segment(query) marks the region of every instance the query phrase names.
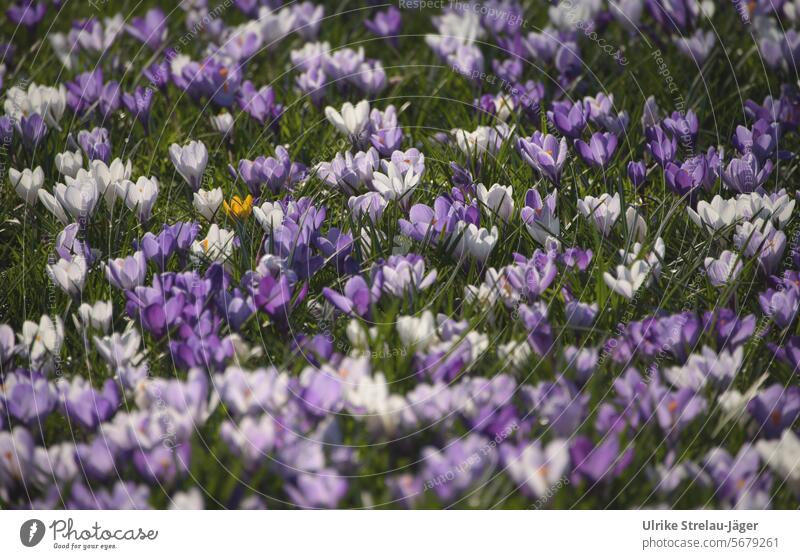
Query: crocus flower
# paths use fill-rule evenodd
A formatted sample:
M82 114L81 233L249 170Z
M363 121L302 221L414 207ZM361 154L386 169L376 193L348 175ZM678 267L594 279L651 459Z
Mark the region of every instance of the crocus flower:
M121 97L122 103L128 112L140 122L146 134L149 132L149 124L151 105L153 96L151 88L143 88L139 86L135 89L133 93L124 92Z
M654 160L663 168L670 162L674 160L677 152L677 142L673 136L665 132L659 125L646 128L647 147Z
M645 182L647 174L647 168L643 161L630 161L627 166L627 175L634 187L638 188Z
M85 259L81 257L77 257L70 260L66 260L62 258L53 264L48 264L46 268L47 273L51 280L55 284L67 294L73 297L78 297L83 290L87 275L87 265Z
M159 49L167 37L167 19L163 11L159 8L152 8L142 17L135 17L131 19L131 23L125 26L126 31L132 36L149 47L151 50L155 51Z
M230 137L232 130L233 132L234 122L233 116L229 113L225 112L218 115L212 115L210 118L211 124L214 130L226 137Z
M781 436L780 440L776 441L760 440L756 442L755 447L762 459L782 481L788 485L796 494L800 493L800 469L797 458L800 454L800 438L790 429L786 429Z
M91 174L81 169L74 179L70 177L65 177L66 185L62 183L56 183L54 190L55 198L63 210L76 221L86 220L93 214L99 200L100 195L96 181Z
M43 141L48 132L48 128L43 119L37 112L29 116L23 116L18 123L17 128L22 138L23 144L28 152L33 152L38 145Z
M604 235L608 235L619 217L621 213L619 193L615 193L613 197L606 193L603 193L597 198L590 196L578 200L578 209L581 214L588 218L592 219L597 229Z
M25 203L29 205L35 204L38 197L38 193L44 182L44 176L42 168L38 166L32 171L29 169L25 169L21 172L13 168L9 168L9 179L16 192Z
M223 201L223 205L226 213L229 217L233 217L237 219L242 220L250 216L253 209L253 197L248 194L246 198L243 199L237 195L234 195L230 202L226 201Z
M651 268L649 264L643 260L637 260L629 267L618 265L616 268L616 277L612 276L609 272L603 272L603 278L605 283L611 290L628 299L632 299L634 295L645 282L651 278Z
M764 437L772 439L780 437L784 430L792 425L800 414L800 388L793 386L787 387L780 384L773 384L756 395L747 405L747 411L759 424Z
M560 185L560 176L568 153L566 137L559 140L554 136L536 131L530 139L520 138L517 143L517 147L524 160L533 168L546 178L555 186Z
M264 202L261 206L254 206L253 211L257 220L264 230L266 232L270 232L283 223L285 214L283 208L277 203Z
M0 486L7 488L13 488L31 478L31 474L34 463L34 451L35 445L29 431L24 427L16 425L13 429L0 431Z
M24 321L22 328L22 337L23 347L27 350L27 354L32 363L37 364L41 364L47 356L57 356L60 350L64 340L64 335L63 324L59 316L53 320L47 315L42 315L38 324L31 321Z
M111 145L107 129L97 127L89 131L83 130L78 133L78 143L86 154L89 161L100 160L107 164L110 162L111 154Z
M759 295L759 303L764 314L772 319L779 328L786 328L793 323L800 309L800 290L796 286L792 285L787 288L781 285L782 289L778 290L772 289L768 289Z
M373 187L386 201L396 200L407 204L411 193L415 190L419 183L421 176L415 173L413 168L408 168L403 174L395 164L391 162L387 164L386 174L376 171L372 174L372 181Z
M149 221L159 192L159 185L157 177L139 177L135 184L129 180L123 180L115 184L117 195L130 210L135 212L140 223L145 223Z
M575 147L578 153L585 163L593 167L602 168L608 164L613 156L617 146L617 138L614 134L607 132L604 133L596 132L592 136L588 144L579 138L575 142Z
M483 205L491 212L505 222L509 221L514 210L513 192L511 186L505 186L498 184L494 184L488 191L483 184L479 183L476 188L478 198Z
M107 362L110 367L114 370L124 367L132 363L140 348L141 338L137 330L133 328L129 328L123 334L115 333L109 336L100 337L94 336L94 343L99 355Z
M680 138L683 145L689 147L694 146L699 129L699 123L696 115L691 109L684 114L680 112L673 112L671 116L664 119L663 124L664 128L676 138Z
M175 166L178 172L195 192L200 188L202 181L202 177L205 171L208 161L208 152L202 141L192 141L184 147L177 144L172 144L169 149L170 158Z
M340 111L328 105L325 110L325 115L328 120L339 132L352 138L359 138L369 122L369 102L365 99L354 105L348 102L344 103Z
M44 17L47 9L47 4L44 2L35 2L32 0L21 0L20 2L10 5L6 12L8 19L18 26L20 25L32 29L38 25Z
M107 278L111 285L118 289L131 289L144 283L146 272L146 260L143 252L137 251L132 256L114 259L109 260L105 268L105 273Z
M274 90L269 86L265 86L257 90L253 84L249 81L245 81L242 85L239 91L238 102L243 111L248 114L262 125L268 124L273 128L277 126L278 120L283 113L283 106L276 103Z
M191 252L195 255L218 261L223 261L230 257L233 250L234 232L221 229L214 223L212 223L205 238L199 241L195 240L192 244L191 248Z
M387 10L377 12L372 20L364 20L365 27L372 33L380 37L387 38L393 46L397 46L397 36L401 30L402 20L400 11L394 6L390 6Z
M726 186L732 190L741 193L750 193L762 187L771 174L773 166L769 159L761 166L753 153L747 153L741 157L732 159L728 164L721 172L722 179Z
M193 206L198 213L208 221L212 221L223 201L223 195L221 187L209 190L200 189L193 194Z
M543 448L540 442L536 441L517 448L511 445L504 445L500 447L502 459L509 477L526 493L538 499L544 497L558 482L567 472L570 460L568 447L565 440L556 439Z
M736 200L730 199L725 199L717 194L710 203L703 201L698 201L696 211L687 205L687 211L694 224L701 228L705 228L708 232L712 233L729 226L735 222L737 217Z
M388 202L377 192L369 192L359 196L351 196L348 201L348 206L356 220L366 217L374 224L379 221Z
M579 138L586 125L586 115L581 103L571 103L568 101L554 103L551 110L547 112L547 117L558 131L562 135L572 139Z
M706 257L704 261L704 265L708 279L712 286L717 287L723 287L731 281L735 281L741 271L743 264L737 254L731 252L726 250L721 253L719 258Z
M521 210L521 217L530 235L541 245L546 245L549 239L556 239L560 234L560 222L556 213L556 192L555 190L543 199L536 189L530 189L526 194L525 205Z

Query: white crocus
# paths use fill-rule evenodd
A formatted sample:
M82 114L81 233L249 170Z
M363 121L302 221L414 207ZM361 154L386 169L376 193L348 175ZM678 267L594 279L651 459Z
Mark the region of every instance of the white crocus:
M179 174L183 177L190 186L194 192L200 188L202 181L202 177L205 171L208 161L208 152L205 145L199 141L192 141L183 147L178 144L172 144L169 149L170 158Z
M18 86L13 86L7 91L4 103L5 114L15 122L19 122L23 116L29 116L34 113L41 115L50 127L60 129L58 123L62 118L66 108L67 96L65 87L61 85L54 87L39 85L31 83L26 91Z
M612 276L609 272L604 272L603 277L606 284L611 290L628 299L632 299L637 290L647 281L649 282L651 275L651 268L645 260L637 260L629 267L622 265L616 266L616 277Z
M797 201L783 190L778 193L771 195L756 193L740 194L736 200L737 217L750 221L756 218L769 219L775 222L775 224L781 229L790 219Z
M67 260L62 258L53 264L46 265L46 271L52 282L69 295L73 297L79 296L84 287L87 275L87 265L84 257L76 257L71 260Z
M19 171L13 168L9 169L9 177L12 185L17 193L24 201L28 205L34 204L38 196L39 191L43 185L44 179L43 169L38 165L33 171L26 169Z
M498 184L494 184L489 190L480 182L477 186L477 191L478 199L490 210L500 217L503 221L508 222L514 210L513 190L511 186L506 186Z
M135 184L129 180L124 180L116 184L117 195L130 210L136 213L138 219L141 223L145 223L150 219L153 207L156 201L159 190L159 185L156 177L139 177Z
M227 135L232 132L234 125L234 119L230 113L225 112L218 115L210 117L212 128L217 132L223 135Z
M90 328L104 332L108 331L111 324L113 309L111 301L98 301L91 305L85 302L79 306L75 320L76 326L80 329L84 330Z
M628 206L625 216L628 233L634 241L641 243L645 241L647 233L647 225L641 214L632 206Z
M613 197L606 193L602 193L599 197L587 196L583 199L577 201L578 211L587 218L592 218L597 229L604 235L608 235L619 217L621 213L621 209L619 193L615 193Z
M80 150L73 151L66 151L55 155L55 165L58 171L63 175L71 177L75 177L79 169L81 169L83 164L83 158Z
M461 129L452 129L451 133L454 137L459 148L466 156L470 157L481 156L485 153L494 154L499 150L503 142L511 133L511 129L506 124L502 123L495 127L485 126L479 126L472 132Z
M800 495L800 438L788 427L782 434L780 440L761 440L756 443L755 447L764 462L794 491L796 495Z
M329 106L325 108L325 115L329 122L341 133L353 137L359 136L365 128L369 120L370 109L368 100L362 100L354 106L352 103L347 102L342 106L341 111L337 110L333 107Z
M517 456L511 456L506 467L509 476L518 484L525 486L537 498L543 498L556 486L568 470L570 461L568 441L561 439L555 439L542 449L537 442L530 444Z
M117 369L124 367L133 363L138 353L141 339L139 333L133 328L129 328L123 334L115 333L101 338L96 336L93 338L95 346L100 357L108 363L112 368Z
M421 175L414 173L414 169L410 166L404 173L400 171L394 163L388 162L386 174L376 171L372 174L373 187L386 201L395 200L400 200L407 196L416 188L419 183Z
M65 226L70 224L70 219L54 195L41 188L38 192L39 199L46 208Z
M56 317L54 322L48 315L42 315L38 324L31 321L24 321L22 328L22 335L21 339L25 348L27 348L29 358L34 363L38 364L48 355L57 355L63 343L64 337L63 324L60 317Z
M96 180L89 172L81 169L74 178L68 176L64 178L67 184L57 183L54 190L55 198L67 214L75 221L86 220L93 214L99 199L99 192Z
M193 194L193 205L196 211L204 218L209 221L212 221L223 201L223 193L221 187L209 190L201 189Z
M737 204L736 200L730 199L723 199L720 195L716 195L710 203L703 201L698 202L696 211L687 206L687 211L692 221L700 228L704 228L710 232L714 232L731 225L736 221L737 215Z
M260 206L254 206L253 212L257 220L264 230L266 232L270 232L276 227L282 224L284 219L284 212L282 207L277 203L266 202Z
M432 311L426 310L419 317L411 316L402 316L398 317L396 325L397 331L401 341L405 347L414 347L418 349L423 349L439 341L436 335L436 323Z
M455 235L461 234L459 253L463 254L465 252L471 256L480 263L486 262L498 239L498 229L495 225L489 230L483 227L479 228L474 224L467 225L463 222L459 222Z
M231 256L233 249L234 232L219 228L217 224L212 223L209 229L207 236L201 240L195 240L191 247L191 251L194 255L216 261L223 261Z
M124 164L121 159L115 158L109 166L101 160L93 160L90 165L91 172L95 179L108 208L112 209L115 203L117 195L117 184L122 181L131 179L132 166L130 158Z

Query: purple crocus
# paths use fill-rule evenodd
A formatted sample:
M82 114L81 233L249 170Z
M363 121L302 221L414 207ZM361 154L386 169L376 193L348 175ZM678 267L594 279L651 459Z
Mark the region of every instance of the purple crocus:
M560 141L554 136L536 131L530 139L519 138L517 145L518 150L526 163L545 177L555 186L559 186L561 173L567 157L568 151L566 138L562 137Z
M394 6L390 6L387 10L377 12L373 18L364 21L364 25L369 31L377 36L388 39L393 46L397 47L397 36L401 30L402 22L401 12Z
M336 508L339 502L345 495L347 491L347 481L333 470L329 469L323 469L317 472L300 474L294 483L286 486L287 494L294 504L301 508L314 509L331 509Z
M130 23L125 28L128 33L154 51L158 50L161 47L167 36L167 19L163 11L159 8L152 8L142 17L136 17L132 18Z
M89 161L100 160L107 164L111 161L111 144L109 138L109 134L107 128L95 127L91 131L83 130L78 133L78 143L86 154Z
M273 127L277 126L277 121L283 113L283 109L282 105L276 103L274 90L269 86L265 86L257 90L253 84L248 80L243 83L239 91L238 101L241 109L261 124L268 124Z
M723 448L714 448L708 453L704 461L703 470L709 474L715 486L718 497L734 507L744 509L764 509L769 505L771 480L769 474L764 472L760 464L759 454L749 443L745 443L734 458Z
M691 109L685 113L674 111L670 117L666 117L663 121L663 127L675 137L681 139L681 143L688 149L695 144L699 128L699 123L696 115Z
M669 187L677 194L681 196L686 196L706 184L708 172L708 165L704 156L700 155L689 159L685 162L679 165L672 162L668 162L664 169L666 181Z
M10 117L5 115L0 118L0 144L7 147L11 145L14 135L14 123Z
M102 88L98 99L100 112L103 119L108 119L115 111L119 109L120 103L120 86L118 82L112 80L106 83Z
M322 289L323 296L333 305L342 312L346 314L364 317L368 316L370 311L371 305L376 302L380 295L380 287L373 284L370 288L362 276L354 276L345 283L344 293L341 294L330 288L326 287Z
M634 187L637 188L644 184L647 174L647 168L643 161L630 161L627 166L627 175Z
M149 87L145 88L138 86L133 93L126 92L122 94L122 102L128 112L140 122L146 134L149 132L149 123L152 98L152 91Z
M762 166L758 161L757 157L752 153L748 153L738 158L733 158L721 172L722 179L726 186L732 190L744 194L752 192L762 187L769 177L772 171L773 167L771 160L767 160Z
M28 152L33 152L36 148L44 139L48 132L48 128L43 119L38 113L34 113L29 116L22 116L18 124L18 130L22 138L22 142Z
M772 319L779 328L785 328L791 325L796 317L800 308L800 291L794 287L777 290L773 289L768 289L759 295L759 303L764 314Z
M576 482L585 479L593 483L608 481L619 476L633 460L633 446L629 445L621 451L618 436L611 432L603 441L596 445L587 437L579 434L573 441L570 448L570 456L573 467L572 479Z
M67 95L67 104L73 112L80 114L86 113L95 103L99 102L103 89L103 73L101 68L96 68L95 70L81 73L72 81L66 83Z
M146 271L146 260L143 252L139 251L131 256L109 260L105 268L105 274L110 284L117 289L131 289L144 283Z
M581 139L575 140L575 147L578 153L585 163L596 168L603 168L609 163L616 150L618 142L617 137L613 133L607 132L603 133L599 132L595 132L591 137L588 144Z
M44 17L47 9L47 4L44 2L35 2L32 0L21 0L23 1L10 5L6 11L6 15L11 22L18 26L24 26L30 29L35 28L41 21Z
M677 143L674 137L663 130L659 125L646 128L647 147L654 160L663 168L668 163L674 160L677 152Z
M558 131L562 135L572 139L579 138L587 123L586 115L580 102L574 104L568 101L554 102L551 110L547 112L547 116L550 121Z
M792 425L800 415L800 389L796 386L786 386L779 384L773 384L754 397L747 405L747 410L760 426L761 433L768 438L778 438L784 430Z

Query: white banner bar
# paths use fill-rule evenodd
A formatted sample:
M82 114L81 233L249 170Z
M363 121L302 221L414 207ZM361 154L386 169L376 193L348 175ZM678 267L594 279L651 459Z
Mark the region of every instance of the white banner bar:
M799 511L365 511L1 511L0 516L0 557L49 557L86 556L122 558L163 557L173 553L185 557L223 557L230 559L258 550L269 557L323 557L327 559L403 559L439 556L464 558L511 557L681 557L762 557L767 558L800 557Z

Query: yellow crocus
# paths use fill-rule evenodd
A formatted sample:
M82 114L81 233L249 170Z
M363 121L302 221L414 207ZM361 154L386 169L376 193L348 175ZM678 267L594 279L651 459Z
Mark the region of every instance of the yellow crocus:
M241 220L249 217L252 212L253 200L252 195L248 195L244 200L237 195L234 195L229 203L226 201L223 202L224 209L227 215Z

